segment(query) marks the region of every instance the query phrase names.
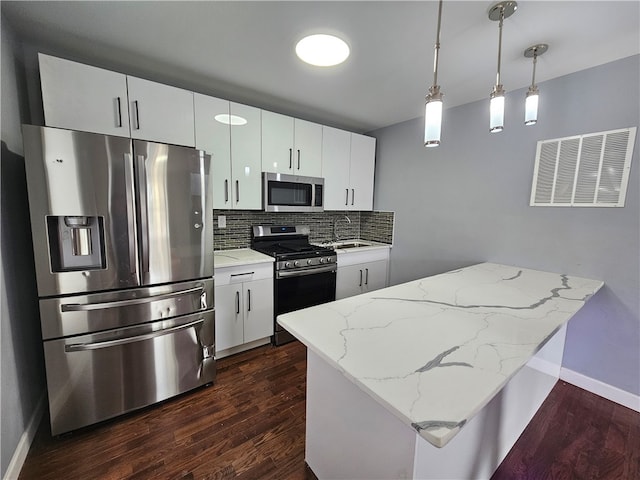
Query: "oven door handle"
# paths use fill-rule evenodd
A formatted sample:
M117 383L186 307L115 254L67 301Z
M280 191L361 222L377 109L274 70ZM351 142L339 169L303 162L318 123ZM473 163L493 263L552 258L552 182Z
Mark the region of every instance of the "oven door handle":
M144 340L150 339L193 327L204 322L204 318L199 319L185 324L172 327L144 334L128 337L124 337L106 341L82 344L71 344L65 346L65 352L69 353L82 351L93 350L121 345L138 342Z
M331 272L335 272L337 268L335 264L318 268L304 269L288 271L280 271L276 272L276 278L278 279L309 275L323 273Z

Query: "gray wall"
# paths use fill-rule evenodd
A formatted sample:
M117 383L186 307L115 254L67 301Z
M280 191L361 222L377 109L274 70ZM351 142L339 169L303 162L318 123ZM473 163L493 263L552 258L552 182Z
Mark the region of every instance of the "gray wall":
M15 50L14 38L3 17L1 32L1 118L1 237L0 261L1 313L0 353L1 357L1 394L0 398L1 426L1 475L4 476L20 439L37 407L38 402L45 392L42 352L30 228L20 125L26 118L26 103L23 90L24 80Z
M564 360L565 367L636 395L640 393L640 334L639 277L640 231L638 138L635 146L625 208L529 207L529 201L537 140L541 140L639 125L640 55L621 60L542 83L538 125L523 126L525 89L507 93L506 128L501 134L488 134L488 100L444 110L442 145L436 149L422 147L423 119L419 118L372 132L378 139L374 209L396 211L394 245L391 253L391 280L394 284L480 262L495 262L604 280L605 286L569 324ZM446 74L440 79L446 94ZM504 77L508 89L507 72Z

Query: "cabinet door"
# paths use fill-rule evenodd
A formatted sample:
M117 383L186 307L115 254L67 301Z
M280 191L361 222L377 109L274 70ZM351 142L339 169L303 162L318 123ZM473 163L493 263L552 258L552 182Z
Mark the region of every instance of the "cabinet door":
M133 138L193 147L195 143L194 132L194 119L193 92L134 77L128 76L127 79L130 114L131 136Z
M247 282L244 285L244 303L245 309L244 332L244 344L273 335L274 327L273 296L273 279L264 279L255 281Z
M264 110L261 112L262 134L262 170L269 172L290 174L294 173L294 154L293 150L294 138L294 118Z
M118 136L129 137L129 119L126 75L38 53L45 122L47 126Z
M375 149L376 139L372 137L356 134L351 134L351 141L350 170L349 174L350 184L350 198L348 207L350 210L367 211L373 210L373 194L375 162Z
M295 174L314 177L322 177L322 125L295 118L294 127L294 136L295 144L293 154L293 170Z
M376 290L387 287L387 272L388 262L384 260L381 260L360 265L364 274L363 291L366 292Z
M240 282L236 284L224 285L215 287L215 329L216 351L220 351L243 344L244 326L244 313L242 285Z
M230 109L230 101L195 93L194 98L195 128L195 144L196 148L204 150L211 155L213 177L213 209L232 209L231 194L231 166L230 125L229 121Z
M231 102L230 107L231 115L240 117L247 121L231 125L231 151L232 173L231 191L233 208L240 209L262 209L261 140L261 109Z
M323 126L322 131L322 173L325 179L325 189L324 193L325 197L325 210L346 210L347 206L349 191L349 173L351 133L343 130L336 129L331 127Z
M336 280L336 300L353 296L362 293L365 279L365 272L362 265L356 264L357 265L342 266L338 266Z

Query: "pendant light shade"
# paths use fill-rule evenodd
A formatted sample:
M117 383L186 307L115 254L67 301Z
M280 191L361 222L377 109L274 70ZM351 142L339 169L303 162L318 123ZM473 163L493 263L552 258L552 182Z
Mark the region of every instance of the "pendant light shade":
M437 85L438 65L438 58L440 46L440 41L441 19L443 0L439 0L437 27L437 32L436 41L434 49L434 76L433 85L429 88L429 92L426 97L425 112L425 122L424 145L427 147L435 147L440 145L441 130L443 103L443 95L440 90L440 86Z
M504 114L505 96L505 92L501 85L496 85L490 96L490 133L497 133L502 131L504 127Z
M539 93L537 88L532 88L530 87L526 95L525 106L525 126L533 125L537 123L537 113L538 109Z
M537 120L539 93L538 89L535 83L535 78L537 58L548 50L548 44L539 44L528 48L525 50L524 55L527 58L533 58L533 64L532 83L526 94L525 107L525 125L536 125Z
M436 85L436 88L430 87L429 94L426 98L425 113L425 130L424 145L427 147L432 147L440 145L443 102L441 93L440 93Z
M503 21L514 13L517 8L517 2L509 0L500 2L494 5L489 12L489 19L493 21L499 21L499 31L498 54L496 83L490 96L490 132L494 133L501 132L504 127L504 116L505 92L501 83L501 63L502 35Z

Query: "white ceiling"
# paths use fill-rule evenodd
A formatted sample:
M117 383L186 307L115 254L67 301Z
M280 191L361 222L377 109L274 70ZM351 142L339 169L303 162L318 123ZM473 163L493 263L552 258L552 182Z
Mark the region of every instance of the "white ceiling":
M51 53L229 99L352 130L368 131L423 115L423 99L433 79L433 47L436 31L437 2L433 1L339 1L229 2L199 1L155 2L87 1L12 2L2 0L0 7L14 33L25 41ZM549 51L538 59L537 83L640 53L640 1L545 1L521 0L515 14L504 22L502 80L507 91L527 86L531 80L532 61L523 56L524 49L538 43L549 43ZM498 25L486 15L495 1L445 1L443 8L439 82L445 95L445 108L487 98L496 78ZM306 34L321 32L337 33L351 45L352 54L345 64L328 68L313 67L300 62L294 54L295 43Z

